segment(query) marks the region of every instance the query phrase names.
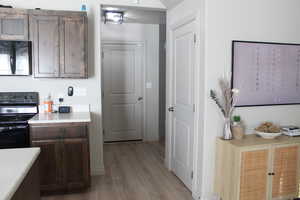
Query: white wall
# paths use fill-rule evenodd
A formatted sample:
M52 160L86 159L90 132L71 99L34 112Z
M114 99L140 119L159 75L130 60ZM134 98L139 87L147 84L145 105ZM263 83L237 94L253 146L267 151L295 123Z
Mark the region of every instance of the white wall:
M204 172L206 184L205 191L212 191L214 172L215 140L216 136L221 136L222 130L222 121L220 113L217 109L217 106L209 99L208 90L212 88L217 88L217 79L222 76L223 72L230 72L231 68L231 40L266 41L300 43L300 13L298 8L300 7L300 1L296 0L284 1L286 0L254 0L250 1L232 0L223 1L215 0L206 0L207 11L206 28L206 62L205 66L207 70L206 75L206 103L207 111L205 117L206 124L205 135L205 147L204 156L208 158L204 159L205 167ZM245 121L246 125L249 127L257 126L261 121L273 121L282 124L300 124L300 106L274 106L270 107L239 108L237 111Z
M198 32L200 39L200 49L198 53L200 59L199 66L204 74L205 78L203 91L199 91L203 96L200 95L199 106L204 105L203 121L199 120L199 130L198 134L203 134L202 152L200 152L199 165L199 175L201 179L198 190L205 194L213 192L215 160L215 143L217 135L221 137L223 122L221 115L217 107L209 97L209 90L218 88L218 78L224 74L229 72L231 68L231 40L237 40L264 41L300 43L300 13L298 10L300 3L298 0L254 0L250 1L242 0L230 0L226 1L214 0L199 1L197 0L186 0L168 12L168 26L193 12L198 12L200 27ZM272 121L282 124L300 124L300 106L272 106L268 107L238 108L236 113L241 115L248 127L253 127L263 121Z
M53 0L49 1L31 0L2 0L0 4L8 4L13 6L16 8L23 8L32 9L38 7L43 9L64 10L80 10L81 4L82 2L86 2L88 6L89 40L89 64L90 78L86 80L52 79L34 79L30 77L0 77L0 91L39 91L42 97L48 94L49 91L55 93L62 93L66 94L66 90L68 86L73 85L71 86L83 87L87 89L87 97L78 97L66 98L66 103L79 104L90 104L92 113L92 122L90 130L91 162L92 174L98 174L103 173L104 168L103 163L102 142L103 144L102 133L101 90L101 76L100 65L101 61L100 52L100 3L113 3L109 0ZM149 7L159 9L164 9L164 6L157 0L145 1L147 0L141 0L138 6L143 7ZM128 3L128 0L116 0L113 2L122 5L129 5L133 6L137 4Z
M109 24L102 24L102 41L129 42L141 42L145 43L145 82L152 83L152 88L144 88L145 94L145 127L144 140L149 141L154 141L158 140L159 134L159 126L158 122L159 116L158 112L159 106L159 24L137 24L125 23L121 25Z

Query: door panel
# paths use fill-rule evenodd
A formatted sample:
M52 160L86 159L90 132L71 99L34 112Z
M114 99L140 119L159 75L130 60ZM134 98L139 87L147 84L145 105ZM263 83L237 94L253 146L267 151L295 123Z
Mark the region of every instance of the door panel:
M273 170L275 174L273 178L272 193L272 197L274 198L297 197L298 191L298 174L299 150L299 146L297 145L292 145L294 146L277 147L274 151L274 159L273 164L274 168Z
M62 190L64 189L63 178L63 154L62 156L63 149L63 145L61 141L59 140L47 140L43 141L32 141L32 147L40 147L41 151L40 158L40 178L41 190L44 192L56 190L57 191Z
M59 75L59 33L59 16L30 16L30 36L33 43L33 52L34 57L33 61L34 71L34 77L58 77Z
M90 184L90 171L89 158L90 154L89 153L88 140L83 138L79 138L81 139L64 139L64 161L65 167L64 178L67 189L68 190L73 190L85 188L86 186Z
M78 17L61 17L60 22L61 29L60 36L60 65L60 77L67 78L87 78L87 54L86 56L87 49L86 45L87 43L86 20L84 16Z
M4 14L0 14L0 39L3 40L28 40L28 15L26 14L21 14L13 13L15 14L2 13Z
M241 164L240 187L240 200L267 200L268 182L268 173L269 167L268 169L269 157L269 149L263 149L261 150L257 150L253 151L243 152L241 158Z
M104 98L103 96L104 104L103 108L104 110L104 137L106 142L111 141L134 140L142 139L143 107L143 95L142 91L143 81L142 75L143 61L143 46L134 44L116 44L110 45L106 44L103 48L103 52L104 56L103 61L103 72Z
M174 57L173 64L173 103L175 110L172 116L173 129L172 132L172 169L176 175L180 178L187 187L191 190L192 184L193 154L194 130L194 74L195 68L195 43L194 39L195 33L195 26L194 21L190 23L180 27L174 31L173 46L174 47L173 52Z

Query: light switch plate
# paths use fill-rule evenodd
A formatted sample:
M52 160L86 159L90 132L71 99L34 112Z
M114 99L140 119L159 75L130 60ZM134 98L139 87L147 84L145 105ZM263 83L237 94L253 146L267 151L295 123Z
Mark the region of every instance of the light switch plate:
M74 96L87 96L87 89L86 88L76 87L74 89Z
M153 88L152 87L152 82L147 82L146 84L146 88L149 89Z

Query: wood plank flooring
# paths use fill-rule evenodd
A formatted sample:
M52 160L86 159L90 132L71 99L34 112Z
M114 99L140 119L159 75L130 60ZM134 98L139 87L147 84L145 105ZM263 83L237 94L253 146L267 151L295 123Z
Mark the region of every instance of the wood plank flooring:
M42 200L192 200L191 192L170 172L165 167L163 161L163 150L158 143L136 143L129 143L107 144L104 145L104 155L106 174L102 176L93 177L92 182L92 187L87 191L83 193L64 195L43 197Z

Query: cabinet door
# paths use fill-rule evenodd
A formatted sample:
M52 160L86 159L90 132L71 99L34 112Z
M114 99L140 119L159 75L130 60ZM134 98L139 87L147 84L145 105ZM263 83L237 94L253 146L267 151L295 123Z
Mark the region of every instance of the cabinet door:
M0 15L0 39L3 40L28 40L28 15L26 14L20 14L16 13L12 14L8 13L3 13L1 14Z
M40 178L41 190L42 192L53 191L58 191L64 189L63 180L63 154L62 156L63 150L63 144L61 141L57 140L47 140L43 141L32 141L32 146L35 147L40 147L41 149L40 160Z
M241 159L241 163L240 186L240 191L239 195L241 200L267 200L268 182L268 173L269 153L269 149L261 149L257 150L242 152Z
M88 187L90 183L90 174L89 153L88 140L83 138L81 139L65 139L64 142L64 158L65 168L64 177L67 190L72 191L72 190L81 189Z
M30 15L30 38L33 43L33 59L34 73L34 77L59 77L59 20L59 16L44 16Z
M288 146L279 146L274 149L273 171L275 174L272 179L272 199L284 198L288 198L297 197L299 185L298 181L299 157L299 145L290 145Z
M85 16L73 16L71 17L61 17L61 33L60 42L61 46L60 57L60 77L67 78L87 78L87 25Z

